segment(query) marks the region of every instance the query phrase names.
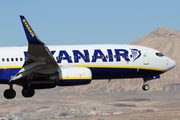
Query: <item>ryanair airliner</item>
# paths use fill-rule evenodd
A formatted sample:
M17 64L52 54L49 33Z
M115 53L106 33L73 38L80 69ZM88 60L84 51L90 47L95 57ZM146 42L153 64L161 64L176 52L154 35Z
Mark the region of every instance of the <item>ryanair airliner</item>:
M4 91L4 97L8 99L12 99L17 95L13 87L14 84L22 86L22 95L27 98L32 97L35 93L35 89L42 89L53 88L57 86L67 86L82 85L89 84L93 80L108 79L109 81L112 79L135 78L143 78L144 83L142 87L145 91L149 89L149 85L147 83L148 80L159 78L161 74L175 67L176 63L171 59L165 56L160 52L154 49L146 47L134 45L120 45L116 44L96 45L62 45L48 46L43 43L36 35L25 18L24 16L20 16L21 21L28 41L28 47L0 47L1 54L0 57L0 84L9 84L9 89Z

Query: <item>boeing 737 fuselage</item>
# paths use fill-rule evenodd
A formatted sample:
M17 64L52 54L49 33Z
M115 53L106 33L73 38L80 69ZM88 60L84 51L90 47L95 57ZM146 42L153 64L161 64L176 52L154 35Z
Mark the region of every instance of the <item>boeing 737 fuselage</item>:
M96 45L65 45L47 46L41 41L39 39L34 32L24 17L25 16L20 16L28 41L29 45L28 47L1 47L0 51L3 51L0 56L0 84L7 84L11 87L4 91L4 97L8 99L12 99L16 96L16 92L13 88L13 84L19 85L23 87L22 92L23 97L32 97L35 93L35 89L40 89L53 88L57 86L65 86L80 85L89 84L92 80L107 79L136 78L143 78L144 82L143 86L143 90L148 90L150 85L146 84L147 80L155 79L160 77L159 75L173 68L176 64L173 60L165 56L160 52L154 49L146 47L134 45L120 45L116 44Z

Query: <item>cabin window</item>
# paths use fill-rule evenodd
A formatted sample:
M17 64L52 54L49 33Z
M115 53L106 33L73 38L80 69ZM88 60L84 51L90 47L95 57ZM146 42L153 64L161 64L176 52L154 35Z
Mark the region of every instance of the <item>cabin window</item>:
M70 61L72 57L70 55L69 57Z
M20 57L20 61L23 61L22 57L21 59Z
M93 59L95 59L95 56L92 56Z
M102 60L104 57L102 54L101 56Z
M120 58L120 55L118 55L118 58Z
M122 55L123 58L126 56Z
M106 58L108 58L108 55L106 55Z
M89 59L89 56L87 56L87 59Z
M83 55L83 59L86 59L85 55L84 57Z
M6 59L2 58L2 62L6 61L4 60Z
M59 60L59 57L56 57L56 60Z
M132 58L132 55L129 56Z
M111 60L112 59L112 55L110 55Z
M11 57L11 61L14 61L13 57L12 59Z
M60 59L63 60L63 58L64 57L60 56Z
M156 56L162 57L165 56L161 53L156 53Z
M114 55L114 59L115 58L118 56Z
M9 62L9 58L7 58L7 62Z
M127 56L126 54L126 58L129 58L128 54Z
M15 58L16 61L18 61L18 58Z
M81 56L78 56L79 59L81 59Z
M76 55L75 57L74 55L74 59L77 59Z

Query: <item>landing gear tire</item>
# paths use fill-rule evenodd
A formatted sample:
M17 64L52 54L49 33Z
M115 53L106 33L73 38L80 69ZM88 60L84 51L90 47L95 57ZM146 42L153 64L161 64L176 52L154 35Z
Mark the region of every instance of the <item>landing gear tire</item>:
M32 88L23 88L22 93L23 96L27 98L30 97L34 96L35 92L36 91Z
M4 97L7 99L13 99L16 95L16 94L15 90L11 89L8 89L4 91Z
M142 89L145 91L149 90L149 85L146 84L142 86Z

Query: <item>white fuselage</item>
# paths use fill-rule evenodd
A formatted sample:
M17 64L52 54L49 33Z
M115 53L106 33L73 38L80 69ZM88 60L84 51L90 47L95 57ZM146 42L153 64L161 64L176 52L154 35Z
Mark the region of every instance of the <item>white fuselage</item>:
M146 47L133 45L106 44L108 45L66 45L48 46L54 58L57 62L59 66L69 66L86 67L91 69L92 73L92 79L99 79L110 78L108 79L118 78L147 77L151 77L151 76L160 74L167 71L175 66L176 63L171 59L165 56L158 56L157 53L161 53L154 49ZM16 74L22 67L27 53L27 47L1 47L0 50L1 51L0 58L0 70L4 77L0 77L0 79L8 79L12 76ZM10 74L6 75L6 72L13 69L17 69ZM144 72L148 72L146 74L143 76ZM120 73L123 75L115 75ZM104 75L102 74L109 74L110 75Z

